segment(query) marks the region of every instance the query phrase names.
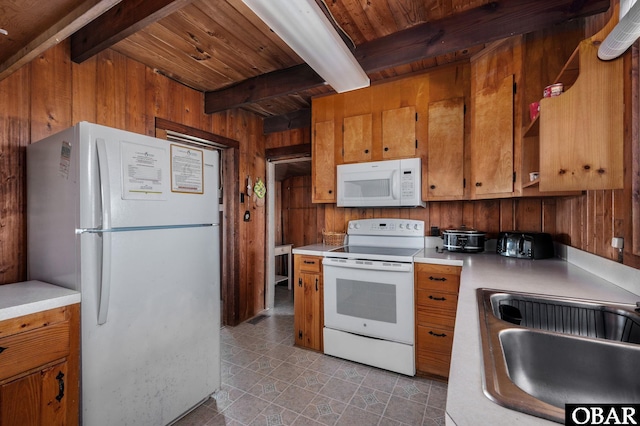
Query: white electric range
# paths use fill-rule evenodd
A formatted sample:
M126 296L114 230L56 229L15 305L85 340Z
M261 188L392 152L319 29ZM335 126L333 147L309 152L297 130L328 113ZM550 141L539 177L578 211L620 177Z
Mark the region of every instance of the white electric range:
M414 333L414 287L413 258L424 246L424 221L403 219L363 219L348 222L348 245L324 253L323 267L324 287L324 351L327 354L408 375L415 376Z

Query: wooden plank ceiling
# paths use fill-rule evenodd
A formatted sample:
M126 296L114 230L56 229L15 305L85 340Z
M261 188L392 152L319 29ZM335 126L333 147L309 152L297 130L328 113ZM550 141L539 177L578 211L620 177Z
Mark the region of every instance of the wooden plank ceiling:
M307 65L239 0L48 0L44 2L31 0L0 0L0 28L7 31L9 35L0 35L0 80L63 38L71 36L72 59L79 63L106 48L111 48L205 94L205 111L213 112L235 107L241 107L265 117L289 116L309 107L311 96L333 92ZM610 0L379 0L317 0L351 41L353 53L374 82L468 58L483 48L486 43L514 34L521 34L575 18L605 11L610 7Z

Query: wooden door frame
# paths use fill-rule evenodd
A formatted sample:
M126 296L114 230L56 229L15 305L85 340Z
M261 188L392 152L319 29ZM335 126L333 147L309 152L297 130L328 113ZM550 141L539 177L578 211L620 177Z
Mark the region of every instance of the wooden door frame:
M156 117L155 122L156 136L165 139L167 130L206 140L221 148L221 162L223 170L222 176L223 198L223 222L221 237L221 283L220 287L222 303L222 325L229 325L234 326L240 323L240 296L239 292L240 274L240 266L239 211L240 207L237 195L240 191L239 184L239 166L240 160L239 141L209 132Z

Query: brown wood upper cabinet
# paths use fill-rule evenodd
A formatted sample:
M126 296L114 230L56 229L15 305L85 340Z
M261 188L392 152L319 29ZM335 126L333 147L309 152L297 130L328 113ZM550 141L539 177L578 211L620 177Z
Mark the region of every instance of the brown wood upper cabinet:
M430 103L428 113L428 152L426 170L426 174L423 173L423 198L431 200L450 199L461 199L465 196L464 175L464 98L459 97Z
M416 123L418 119L415 106L408 106L382 111L382 160L402 158L410 158L415 157L417 148Z
M606 29L591 38L581 42L555 81L563 83L565 92L559 96L541 100L539 123L533 123L527 131L527 141L533 145L532 151L539 156L539 188L540 192L619 189L624 187L624 122L625 118L624 97L624 57L609 61L600 61L597 56L598 46L608 33Z
M354 91L317 98L312 100L313 156L313 203L335 203L335 166L348 163L422 157L423 199L443 200L463 198L464 182L463 148L465 137L464 99L469 95L469 67L467 63L439 68L423 74L412 76ZM429 155L433 155L433 170L450 170L455 167L455 173L428 176ZM430 191L424 189L428 178L437 189ZM429 119L430 112L438 118ZM329 157L334 154L332 165ZM445 165L444 161L453 161Z
M521 37L515 37L497 43L487 48L471 60L472 119L471 124L471 185L470 192L472 198L488 198L509 197L513 195L514 169L514 91L516 80L520 75L521 61Z
M313 99L312 118L312 200L315 203L336 203L336 159L341 157L342 135L342 96L337 95Z
M342 163L348 163L372 161L372 129L373 118L371 113L343 118L343 159Z

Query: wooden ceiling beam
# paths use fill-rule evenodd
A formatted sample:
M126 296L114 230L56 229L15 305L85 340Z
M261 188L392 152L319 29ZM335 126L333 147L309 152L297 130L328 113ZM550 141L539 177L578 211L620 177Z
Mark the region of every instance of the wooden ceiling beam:
M299 110L277 116L267 117L263 119L263 133L266 134L290 130L300 128L309 127L311 120L311 108L304 108Z
M7 59L0 66L0 80L2 80L24 65L30 62L44 52L69 37L75 32L120 2L120 0L88 0L83 2L71 12Z
M150 24L154 23L185 6L189 4L194 0L122 0L122 1L95 20L74 33L71 37L71 58L74 62L79 63L112 46L125 38Z
M569 20L604 12L610 7L610 0L500 0L436 21L415 26L363 44L354 50L354 55L366 73L375 72L427 58L434 57L480 44L484 44L516 35L528 33L565 22Z
M213 113L257 102L306 90L325 85L324 80L310 67L306 64L275 71L257 76L220 90L205 92L205 113Z
M405 30L360 45L352 51L366 73L370 73L457 51L501 39L542 29L577 18L604 12L610 7L610 0L500 0L436 21L415 26ZM306 63L288 69L276 71L251 78L230 87L205 93L205 113L213 113L242 106L274 97L314 88L325 83Z

